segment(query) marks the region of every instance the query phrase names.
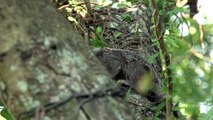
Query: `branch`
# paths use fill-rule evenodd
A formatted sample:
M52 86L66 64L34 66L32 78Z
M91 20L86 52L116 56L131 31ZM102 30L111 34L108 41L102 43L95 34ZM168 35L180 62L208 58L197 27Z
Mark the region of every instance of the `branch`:
M89 16L90 17L94 16L93 15L91 6L90 1L91 0L84 0L84 1L86 5Z
M171 120L173 118L172 111L173 104L172 101L172 93L173 89L172 78L173 80L171 73L172 75L172 71L170 67L169 69L169 66L171 62L170 57L166 49L166 48L163 38L163 33L162 29L160 25L164 24L160 21L159 17L159 15L160 17L159 12L157 8L157 4L156 4L155 0L149 0L149 2L152 8L153 12L152 14L154 18L155 30L156 35L159 43L160 45L160 49L163 55L165 62L165 67L166 73L165 78L168 78L167 83L167 87L168 91L167 89L166 104L166 118L167 120Z
M83 105L95 99L96 98L100 98L108 96L121 96L122 92L119 88L120 87L107 87L109 88L104 88L100 90L98 90L92 93L76 93L71 95L65 99L57 102L53 102L47 103L43 106L44 112L45 113L49 112L49 111L57 108L62 106L63 105L64 105L73 99L84 99L80 104L77 111L83 107ZM19 115L18 120L22 120L22 119L34 116L38 107L35 107L33 108L28 111L24 112Z
M201 24L199 24L200 37L201 47L203 50L205 48L204 43L204 38L203 25Z
M205 56L196 51L195 49L191 48L190 50L191 54L200 59L213 65L213 60L212 59Z

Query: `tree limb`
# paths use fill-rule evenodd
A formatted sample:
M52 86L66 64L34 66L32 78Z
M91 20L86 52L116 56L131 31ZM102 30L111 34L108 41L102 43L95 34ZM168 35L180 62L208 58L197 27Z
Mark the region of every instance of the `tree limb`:
M156 36L158 40L158 41L160 44L160 49L163 55L165 62L165 67L166 73L165 78L168 78L167 83L167 89L166 106L166 118L167 120L171 120L173 115L172 114L172 105L173 107L172 98L172 92L173 88L172 81L172 75L171 77L172 72L171 68L169 68L171 62L170 57L166 49L166 48L163 38L163 33L162 29L160 25L161 25L164 23L160 21L159 16L160 16L159 13L156 2L154 1L156 0L149 0L151 6L153 10L153 14L152 14L154 18L155 30Z

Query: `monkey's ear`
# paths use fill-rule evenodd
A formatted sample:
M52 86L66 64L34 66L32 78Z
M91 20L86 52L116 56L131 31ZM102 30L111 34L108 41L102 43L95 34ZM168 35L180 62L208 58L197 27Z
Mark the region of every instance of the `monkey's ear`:
M92 50L95 55L101 52L102 50L102 48L93 48Z

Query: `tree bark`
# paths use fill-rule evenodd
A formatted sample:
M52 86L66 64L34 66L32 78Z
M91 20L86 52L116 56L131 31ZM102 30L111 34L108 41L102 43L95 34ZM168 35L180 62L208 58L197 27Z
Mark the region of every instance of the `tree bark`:
M0 8L0 70L0 90L1 96L0 100L4 103L14 116L15 119L26 119L33 118L40 119L49 118L55 120L61 119L88 120L104 120L127 119L134 119L134 115L128 114L130 111L123 101L118 98L115 100L110 97L105 97L93 100L79 108L79 104L86 102L81 99L73 99L59 107L53 107L47 111L47 107L59 103L73 94L80 93L90 94L98 90L100 91L113 85L113 83L105 69L101 64L94 56L89 47L83 39L66 20L63 16L59 14L49 0L33 0L29 1L23 0L8 0L6 1L0 0L1 3Z

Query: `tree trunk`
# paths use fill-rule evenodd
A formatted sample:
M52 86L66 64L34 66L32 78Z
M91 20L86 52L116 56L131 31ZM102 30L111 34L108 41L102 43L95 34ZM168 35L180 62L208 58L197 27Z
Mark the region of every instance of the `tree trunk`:
M23 0L9 0L5 1L1 0L0 11L0 82L1 102L3 102L12 113L16 119L27 119L31 118L42 119L48 118L57 120L61 119L86 120L107 120L124 119L133 120L135 115L131 115L127 105L119 98L115 99L111 97L102 97L106 94L105 88L114 85L105 69L101 64L94 56L89 47L83 39L73 28L62 15L59 14L49 0L33 0L29 1ZM71 97L77 98L79 99L72 99L68 102L65 100L72 95L76 95ZM101 91L104 90L103 94L99 95L95 94L96 91ZM93 100L94 95L102 98ZM85 93L85 96L78 94L79 93ZM84 105L88 101L88 103Z

